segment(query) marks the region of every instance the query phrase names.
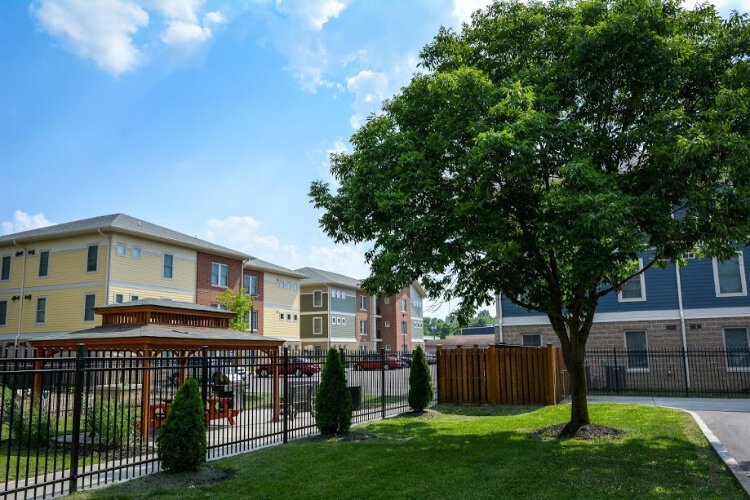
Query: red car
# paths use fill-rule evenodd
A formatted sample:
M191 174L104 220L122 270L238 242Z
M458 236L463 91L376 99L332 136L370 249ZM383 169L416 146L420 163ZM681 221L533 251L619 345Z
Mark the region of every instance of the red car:
M372 355L367 355L364 357L353 362L352 366L354 370L382 369L387 370L395 368L400 368L404 367L403 361L393 356L385 356L384 361L381 355L374 354Z
M310 377L321 370L319 365L311 362L308 358L296 358L290 358L287 370L287 374L293 375L299 377L303 375ZM273 370L271 365L264 365L256 368L255 372L258 376L265 377L269 377ZM283 375L284 369L283 360L279 359L279 373Z

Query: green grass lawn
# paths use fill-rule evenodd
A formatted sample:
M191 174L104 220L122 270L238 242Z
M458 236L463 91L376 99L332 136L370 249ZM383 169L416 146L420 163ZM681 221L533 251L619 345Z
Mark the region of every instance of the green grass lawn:
M690 416L681 411L651 407L592 403L591 414L594 422L625 430L625 437L615 440L560 440L529 437L530 431L567 420L569 405L540 408L506 407L442 407L421 417L400 417L357 426L353 430L373 434L379 438L359 442L310 439L210 463L206 468L232 470L235 477L209 485L190 485L191 476L157 475L81 495L88 498L204 497L223 498L492 498L503 497L560 498L649 497L696 498L742 498L742 493L708 445Z

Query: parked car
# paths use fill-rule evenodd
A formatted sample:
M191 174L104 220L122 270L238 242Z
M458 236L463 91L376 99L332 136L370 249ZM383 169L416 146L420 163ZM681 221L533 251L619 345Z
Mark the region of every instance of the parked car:
M405 366L403 361L401 361L398 357L389 355L383 359L381 355L375 354L367 355L362 358L354 360L352 366L354 370L360 370L381 369L388 370L396 368L401 368Z
M411 367L411 366L413 362L413 354L411 353L401 353L396 356L403 362L403 364L407 367Z
M208 365L209 383L215 385L224 385L232 383L243 383L246 379L246 371L244 367L234 365L235 361L230 358L218 358L210 357L208 360ZM186 377L196 378L197 380L202 381L202 357L191 357L187 359L186 368ZM175 371L171 376L171 382L173 386L179 386L179 372Z
M300 377L304 375L311 377L315 374L321 371L319 364L313 363L309 358L299 357L292 357L289 361L286 373L295 376ZM255 368L256 375L263 377L268 377L273 372L272 365L262 365ZM284 365L280 360L279 369L279 373L284 374Z
M437 362L437 358L436 354L432 353L425 353L425 354L428 364L436 364Z

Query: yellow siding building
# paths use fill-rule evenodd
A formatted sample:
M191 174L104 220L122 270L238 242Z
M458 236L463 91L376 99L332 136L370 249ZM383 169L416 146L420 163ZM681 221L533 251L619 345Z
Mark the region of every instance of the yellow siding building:
M249 256L122 214L116 214L72 222L0 237L0 340L3 344L44 334L68 332L100 325L100 318L92 312L95 306L147 298L169 299L186 302L196 302L197 254L199 250L246 260Z

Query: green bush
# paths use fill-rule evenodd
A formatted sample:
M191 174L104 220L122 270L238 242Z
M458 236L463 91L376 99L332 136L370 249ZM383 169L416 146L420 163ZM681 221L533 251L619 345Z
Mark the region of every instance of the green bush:
M28 446L32 448L42 448L48 446L51 440L52 435L51 431L54 426L54 419L48 415L48 410L35 404L34 405L24 404L22 408L17 402L14 407L11 424L11 437L23 446Z
M158 442L158 453L164 470L176 472L191 471L196 470L200 464L205 461L206 447L205 409L202 401L200 387L196 379L188 378L175 394L172 404L165 420L159 431Z
M0 394L0 398L2 399L2 407L0 407L0 412L2 412L2 416L0 418L0 422L10 424L11 422L11 414L16 412L16 407L14 395L12 390L2 385L2 394Z
M423 411L433 399L434 394L429 366L424 351L419 345L413 353L409 379L409 385L408 402L411 408L415 411Z
M102 399L95 401L87 408L85 416L85 428L87 432L98 437L98 441L104 448L122 447L130 443L135 434L138 416L135 409L126 407L114 399Z
M344 368L340 354L335 348L329 348L321 377L321 382L316 394L315 407L316 424L322 434L346 433L350 430L352 415L352 406L351 395L347 385Z

